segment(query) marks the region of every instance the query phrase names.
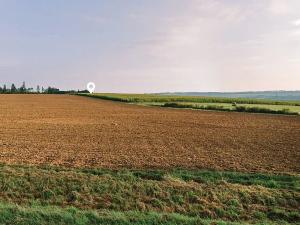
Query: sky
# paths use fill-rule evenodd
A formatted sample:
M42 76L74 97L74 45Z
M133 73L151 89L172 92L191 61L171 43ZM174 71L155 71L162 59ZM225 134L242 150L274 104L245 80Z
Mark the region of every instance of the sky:
M148 0L50 0L0 0L0 85L16 83L19 87L24 80L28 86L53 86L63 89L85 89L87 82L95 82L97 92L122 92L141 93L187 91L250 91L273 90L300 90L300 0Z

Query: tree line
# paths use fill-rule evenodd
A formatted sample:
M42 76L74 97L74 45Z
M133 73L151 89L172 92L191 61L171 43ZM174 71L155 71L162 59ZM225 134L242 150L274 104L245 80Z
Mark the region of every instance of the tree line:
M47 88L42 87L44 86L37 85L35 89L31 87L27 88L25 83L24 81L20 87L16 87L16 86L13 82L9 88L5 83L3 86L0 86L0 94L27 94L31 93L40 94L56 94L75 93L88 93L88 91L86 90L80 90L74 91L76 90L63 91L58 88L48 86Z
M46 88L42 87L39 85L37 85L36 89L35 89L31 87L27 88L25 82L23 82L21 86L18 88L13 82L9 88L5 83L2 87L0 85L0 93L5 94L17 94L36 93L58 93L61 91L57 88L51 87Z

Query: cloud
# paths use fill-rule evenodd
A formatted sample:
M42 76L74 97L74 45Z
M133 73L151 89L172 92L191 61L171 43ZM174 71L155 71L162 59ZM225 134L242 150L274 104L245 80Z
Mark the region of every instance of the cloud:
M300 19L299 19L292 21L291 24L295 26L300 26Z
M274 14L281 15L290 13L291 11L290 5L289 5L287 0L271 0L270 3L269 7L269 11Z
M292 63L298 63L296 64L300 63L300 58L291 58L288 60Z
M178 15L168 16L159 26L159 31L154 33L151 37L146 40L139 42L147 47L149 52L154 54L161 58L163 55L167 58L172 58L180 56L186 56L185 59L191 59L203 54L203 52L211 50L211 46L216 46L220 41L221 33L229 27L237 25L246 19L251 12L248 10L243 9L237 4L229 4L216 0L209 1L201 0L194 0L187 3L185 12Z
M299 41L298 36L300 36L300 29L295 29L297 30L293 30L289 33L290 37L297 37L297 41L298 39Z
M289 75L294 81L289 83L294 83L299 70L290 67L296 67L296 63L291 64L287 58L296 59L300 57L296 41L299 40L297 27L291 28L291 18L297 18L295 13L299 7L298 1L289 0L282 4L284 0L276 1L265 0L241 1L207 0L191 0L186 3L175 5L170 10L148 21L156 21L150 24L155 24L147 36L139 37L133 41L129 53L123 58L124 66L139 61L143 75L150 77L154 75L176 79L186 90L197 89L207 89L211 87L230 90L247 87L247 82L253 82L253 86L264 88L272 87L272 83L267 83L267 79L271 78L275 81L282 79L284 73ZM233 79L238 81L241 76L244 80L236 84L232 83ZM293 24L298 26L295 19ZM181 10L184 5L185 10ZM144 20L146 18L138 18Z

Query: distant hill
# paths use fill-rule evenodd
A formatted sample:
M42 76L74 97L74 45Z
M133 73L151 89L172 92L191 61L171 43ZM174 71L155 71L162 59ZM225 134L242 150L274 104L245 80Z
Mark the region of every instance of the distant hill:
M295 100L299 101L300 99L300 91L255 91L253 92L175 92L159 93L159 94L164 95L168 95L189 96L204 96L219 97L240 98L252 98L261 99L282 100Z

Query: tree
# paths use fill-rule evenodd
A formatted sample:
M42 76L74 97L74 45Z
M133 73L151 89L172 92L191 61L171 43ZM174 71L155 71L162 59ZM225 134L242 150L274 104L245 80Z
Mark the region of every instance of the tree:
M41 86L37 85L36 92L39 93L40 93L40 87Z
M60 92L60 90L58 88L52 87L49 86L45 91L46 93L51 94L56 94Z
M42 93L46 92L45 91L44 87L42 87Z
M7 88L5 84L4 83L3 89L3 93L7 93Z
M16 93L17 89L14 83L13 85L12 83L11 88L11 93Z
M28 88L27 87L26 92L30 93L34 92L34 90L31 86L30 88Z
M19 90L20 90L20 93L25 93L26 92L26 88L25 81L23 81L22 85Z

